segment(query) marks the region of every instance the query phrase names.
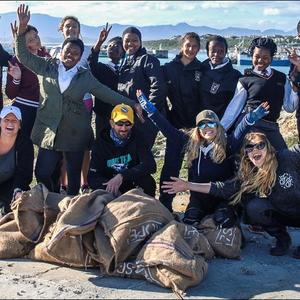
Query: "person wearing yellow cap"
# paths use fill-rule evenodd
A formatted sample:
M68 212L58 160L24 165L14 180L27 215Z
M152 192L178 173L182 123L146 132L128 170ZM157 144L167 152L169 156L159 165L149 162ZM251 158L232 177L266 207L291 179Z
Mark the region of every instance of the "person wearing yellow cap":
M155 179L150 175L156 171L156 164L150 146L144 142L139 132L136 131L134 125L134 113L131 107L122 103L114 107L111 113L110 126L102 130L96 139L92 148L90 166L88 174L88 184L92 190L103 189L117 196L135 187L141 187L145 193L154 197L156 188Z

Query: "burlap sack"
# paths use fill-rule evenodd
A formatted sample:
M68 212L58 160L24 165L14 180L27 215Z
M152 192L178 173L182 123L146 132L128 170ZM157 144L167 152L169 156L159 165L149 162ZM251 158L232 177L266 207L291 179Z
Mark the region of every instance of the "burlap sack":
M146 268L147 277L145 277L149 282L158 283L165 287L170 288L177 294L182 296L185 290L189 287L197 285L202 281L208 270L208 266L203 257L199 255L195 255L192 249L186 242L178 229L178 223L175 221L170 223L160 230L159 232L155 233L138 254L136 261L139 266Z
M100 216L101 215L106 204L110 201L114 199L113 195L103 190L97 190L89 194L79 195L72 198L68 197L64 198L59 204L60 209L62 210L59 214L56 221L51 228L47 238L30 254L31 258L41 260L44 258L48 261L53 258L55 262L57 262L71 266L80 267L92 267L100 264L93 259L90 254L97 259L97 253L94 247L95 238L93 232Z
M11 204L11 208L14 214L14 218L18 226L20 232L30 241L35 243L39 242L46 233L50 225L55 221L58 211L58 203L64 196L59 194L49 193L46 187L42 184L38 184L29 191L22 192L22 195Z
M194 227L190 225L173 221L168 224L174 224L176 225L179 232L185 241L190 247L195 255L200 255L204 257L206 259L210 259L214 257L215 253L213 249L205 236L201 233Z
M199 231L205 235L214 251L216 255L227 258L239 258L241 251L242 237L240 229L238 227L226 228L218 228L213 220L212 216L208 216L203 219L198 227Z
M156 199L146 194L140 189L132 189L108 204L105 209L103 214L100 219L100 222L104 230L105 235L109 237L111 246L113 250L114 256L109 258L105 263L106 272L109 273L114 272L118 264L131 259L135 257L145 242L156 232L173 219L172 214Z
M16 231L11 231L7 232L1 231L0 234L0 259L17 258L22 257L29 253L32 248L34 247L34 243L31 242L23 236L20 232Z

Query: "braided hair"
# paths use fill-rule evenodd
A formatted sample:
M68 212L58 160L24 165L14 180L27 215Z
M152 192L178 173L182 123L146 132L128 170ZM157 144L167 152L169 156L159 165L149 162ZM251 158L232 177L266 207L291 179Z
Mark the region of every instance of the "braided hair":
M253 56L254 50L256 48L264 48L269 50L270 52L271 57L273 57L277 51L277 46L275 42L270 38L259 37L254 39L253 39L248 49L249 54L252 56Z

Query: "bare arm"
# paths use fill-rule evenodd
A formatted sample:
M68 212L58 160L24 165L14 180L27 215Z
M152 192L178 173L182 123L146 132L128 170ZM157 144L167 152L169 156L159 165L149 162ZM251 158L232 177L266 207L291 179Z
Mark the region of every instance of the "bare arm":
M171 181L164 181L162 187L163 191L166 193L170 194L174 194L178 192L183 192L188 190L202 193L209 194L211 187L211 183L197 183L186 181L176 177L171 177Z

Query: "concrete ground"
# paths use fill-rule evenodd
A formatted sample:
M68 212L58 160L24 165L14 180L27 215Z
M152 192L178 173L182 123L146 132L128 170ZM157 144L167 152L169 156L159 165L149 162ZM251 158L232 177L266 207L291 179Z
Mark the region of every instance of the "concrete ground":
M210 261L207 276L198 286L188 289L184 299L209 299L228 298L239 299L243 298L272 299L300 299L300 261L291 257L291 252L296 245L300 245L300 230L293 228L288 228L293 240L293 245L288 255L280 257L273 257L268 254L268 250L274 240L266 234L256 234L250 233L245 226L244 231L246 239L246 245L239 260L216 258ZM89 269L85 270L63 267L57 265L32 261L25 259L12 259L8 260L0 260L0 299L47 299L51 298L66 299L89 299L93 298L104 299L174 299L178 298L171 291L149 283L143 280L139 280L102 276L97 269Z

